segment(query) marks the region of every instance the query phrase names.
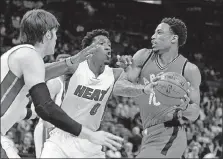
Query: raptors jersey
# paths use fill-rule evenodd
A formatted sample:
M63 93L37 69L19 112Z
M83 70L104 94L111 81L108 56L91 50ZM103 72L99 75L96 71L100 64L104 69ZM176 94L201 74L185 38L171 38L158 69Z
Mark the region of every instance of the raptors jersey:
M135 99L136 103L139 104L139 105L141 109L140 110L143 126L145 128L168 121L170 117L168 113L173 114L174 110L174 108L163 105L158 101L160 100L156 98L155 94L151 93L150 95L144 95L144 94L140 96ZM181 55L179 55L170 63L165 67L163 67L159 64L157 54L152 53L152 51L148 49L148 54L150 54L146 61L145 62L142 67L141 73L139 77L139 83L144 85L149 83L158 73L163 72L176 72L183 75L183 71L187 61L187 59Z
M12 48L4 54L1 57L1 134L4 135L14 124L20 120L21 120L21 115L24 111L25 108L29 101L29 100L26 96L28 93L28 88L24 85L24 81L22 77L20 78L13 74L9 67L8 63L10 55L15 52L19 49L24 47L33 49L35 48L31 45L19 45Z
M102 117L104 113L105 106L113 88L114 82L114 78L113 69L105 65L105 71L96 78L93 72L89 68L87 61L83 61L85 62L80 63L76 71L70 79L67 91L63 102L61 107L70 117L83 125L91 130L95 131L99 128L101 121Z

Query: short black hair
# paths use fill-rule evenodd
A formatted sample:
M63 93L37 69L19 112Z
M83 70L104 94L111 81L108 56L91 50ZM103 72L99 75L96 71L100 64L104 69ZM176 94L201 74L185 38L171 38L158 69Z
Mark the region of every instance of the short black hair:
M165 23L169 25L171 30L174 34L178 35L179 38L178 41L179 46L183 46L186 42L187 38L187 28L184 22L181 20L174 17L175 18L166 18L162 19L161 23Z
M101 35L106 36L109 40L109 32L103 29L96 29L94 30L90 31L92 32L87 32L86 36L84 37L81 44L82 48L82 49L86 48L86 47L91 45L94 38L95 37Z

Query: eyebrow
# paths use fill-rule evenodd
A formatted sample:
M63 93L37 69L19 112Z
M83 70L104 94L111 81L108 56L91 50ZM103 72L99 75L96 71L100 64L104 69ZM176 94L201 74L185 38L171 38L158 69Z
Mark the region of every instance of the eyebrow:
M156 32L160 31L164 31L161 29L157 29Z

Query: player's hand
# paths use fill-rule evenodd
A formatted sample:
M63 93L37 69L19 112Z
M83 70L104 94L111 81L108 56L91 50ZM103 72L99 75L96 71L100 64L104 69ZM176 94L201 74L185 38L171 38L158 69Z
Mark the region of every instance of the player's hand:
M99 46L100 41L99 41L97 42L96 42L87 47L79 52L75 55L71 57L69 58L71 58L71 62L75 65L76 64L78 64L84 61L93 56L93 55L96 51L99 47L100 49L100 44Z
M184 95L184 98L181 99L181 102L179 106L177 106L178 111L179 110L183 110L182 111L186 110L190 101L190 97L189 99L188 95Z
M157 76L153 79L152 80L152 81L144 87L144 90L143 90L145 94L149 95L150 93L154 93L154 87L157 86L158 83L156 82L161 79L161 76Z
M89 139L91 142L99 145L105 146L111 149L111 150L116 151L122 147L122 144L121 143L125 140L121 138L121 137L113 135L113 134L103 131L95 131L97 132L93 132L93 133Z
M119 67L125 69L130 65L133 63L133 59L132 56L128 55L122 55L124 56L117 55L117 59L118 61L116 63Z

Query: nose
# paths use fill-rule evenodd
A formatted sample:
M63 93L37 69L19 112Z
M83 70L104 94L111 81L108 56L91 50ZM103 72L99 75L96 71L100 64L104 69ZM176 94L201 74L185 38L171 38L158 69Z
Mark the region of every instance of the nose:
M151 38L151 40L154 40L155 38L155 34L153 34Z
M104 48L106 52L111 53L111 47L109 46L107 46Z

